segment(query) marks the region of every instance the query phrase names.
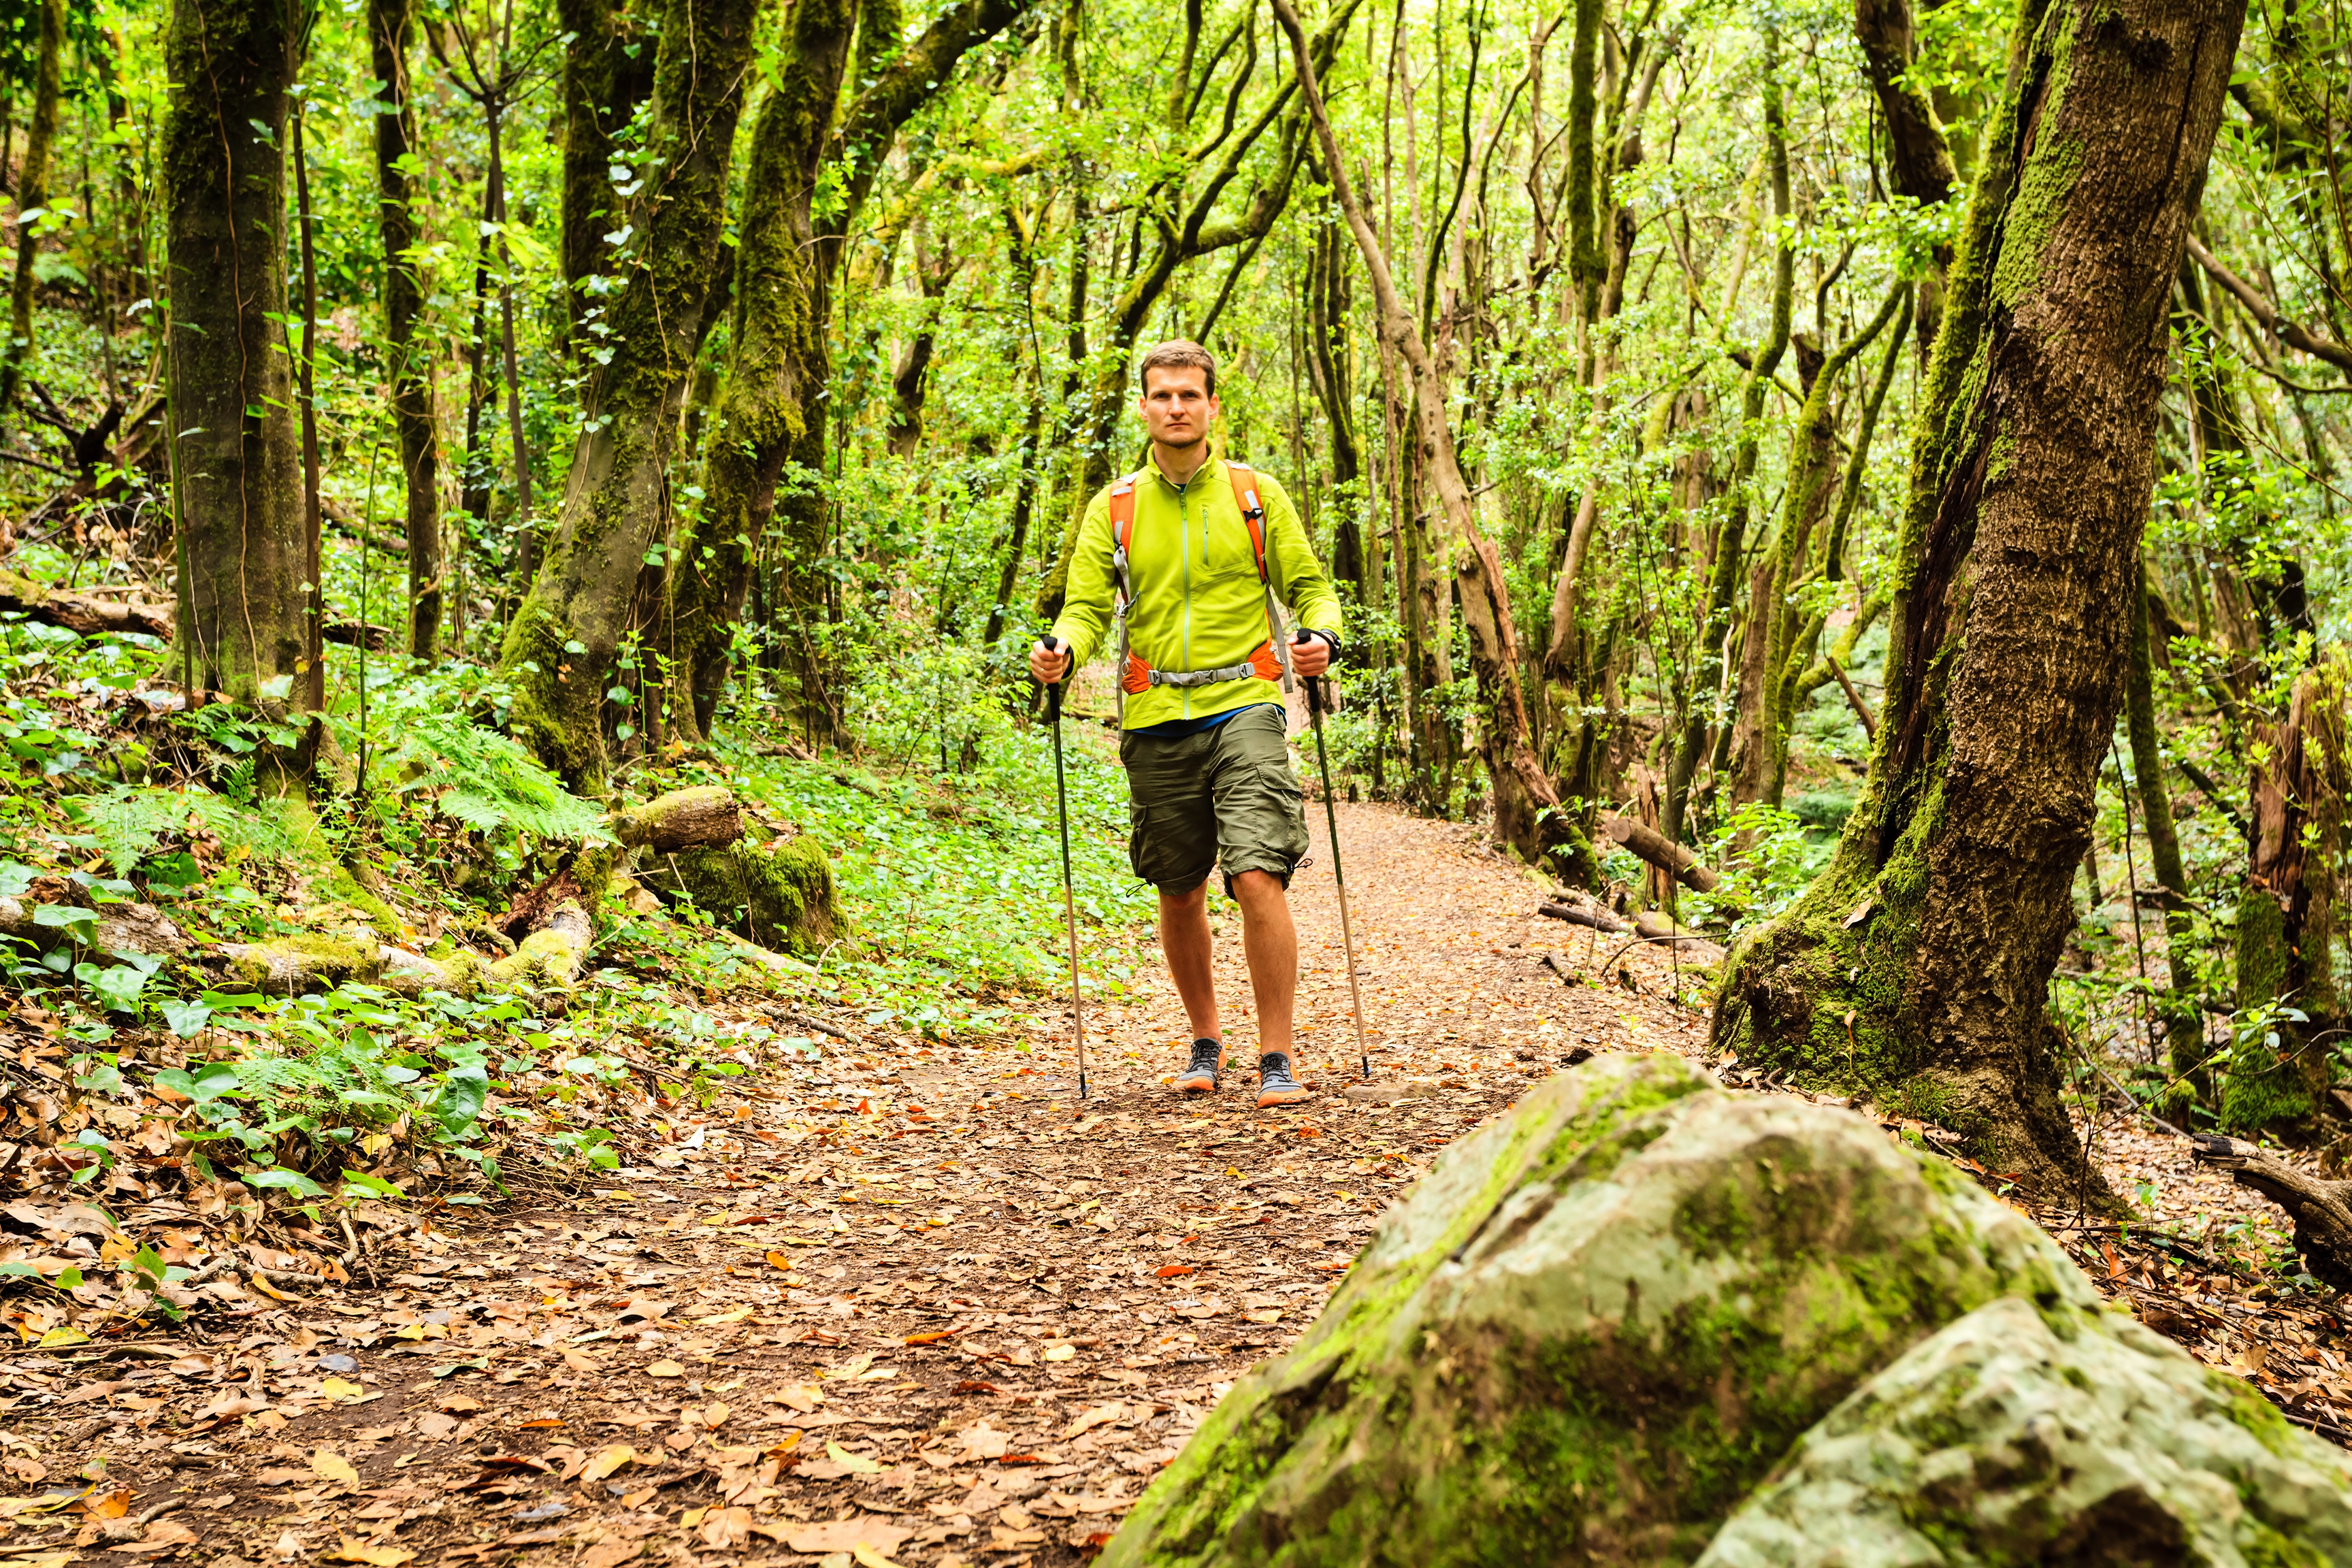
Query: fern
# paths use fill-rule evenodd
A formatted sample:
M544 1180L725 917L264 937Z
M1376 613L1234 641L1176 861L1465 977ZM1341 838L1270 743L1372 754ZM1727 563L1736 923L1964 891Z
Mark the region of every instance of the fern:
M264 808L242 806L225 796L199 789L176 791L123 786L101 795L81 797L71 804L120 878L155 850L159 838L195 831L211 833L233 858L242 856L270 862L299 863L308 858L301 840Z
M486 833L509 829L542 838L606 840L602 814L594 805L571 794L524 749L509 738L476 725L460 713L419 713L404 721L393 762L404 793L431 793L442 813Z

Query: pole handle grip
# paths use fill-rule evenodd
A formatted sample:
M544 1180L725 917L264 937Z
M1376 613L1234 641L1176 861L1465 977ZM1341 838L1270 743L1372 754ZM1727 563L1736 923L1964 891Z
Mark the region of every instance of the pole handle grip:
M1045 684L1046 716L1048 723L1058 723L1061 717L1064 691L1068 674L1066 670L1063 680ZM1040 645L1049 652L1058 651L1065 646L1050 633L1040 637Z

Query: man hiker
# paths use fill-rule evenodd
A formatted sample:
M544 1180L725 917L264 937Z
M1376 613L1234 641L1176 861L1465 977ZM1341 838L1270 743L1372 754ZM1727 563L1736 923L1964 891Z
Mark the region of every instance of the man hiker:
M1190 1063L1174 1083L1184 1094L1214 1092L1225 1058L1206 910L1206 881L1213 863L1243 914L1244 946L1260 1026L1259 1108L1294 1103L1310 1097L1291 1068L1297 939L1286 898L1288 879L1309 845L1302 795L1285 742L1284 665L1301 678L1321 677L1339 652L1340 605L1284 491L1245 466L1210 460L1208 435L1219 414L1213 357L1199 344L1174 341L1152 348L1141 359L1139 411L1150 439L1150 464L1093 497L1081 524L1060 618L1029 657L1033 676L1050 686L1104 649L1124 605L1124 647L1112 647L1121 689L1121 756L1131 791L1129 857L1135 874L1158 887L1160 943L1195 1037ZM1279 605L1294 605L1301 629L1286 635Z

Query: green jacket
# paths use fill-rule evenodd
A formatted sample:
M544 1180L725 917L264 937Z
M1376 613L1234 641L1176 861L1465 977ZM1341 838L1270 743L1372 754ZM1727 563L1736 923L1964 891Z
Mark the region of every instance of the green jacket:
M1265 601L1248 528L1236 501L1224 462L1212 460L1180 489L1148 460L1138 486L1129 569L1137 599L1129 615L1129 647L1153 668L1180 673L1244 663L1269 635ZM1065 604L1052 634L1070 645L1077 666L1118 653L1110 642L1116 600L1108 487L1093 496L1082 521L1068 574ZM1290 626L1339 635L1342 610L1286 492L1264 471L1253 470L1265 514L1266 567L1278 600L1291 610ZM1284 700L1276 682L1247 678L1188 688L1158 686L1126 698L1123 728L1133 730Z

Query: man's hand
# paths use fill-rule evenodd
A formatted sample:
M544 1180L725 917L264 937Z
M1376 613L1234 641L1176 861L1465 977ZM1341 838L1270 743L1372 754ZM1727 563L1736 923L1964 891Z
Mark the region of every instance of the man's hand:
M1042 686L1056 685L1062 679L1071 660L1066 644L1050 651L1040 642L1034 645L1029 655L1029 666L1034 679Z
M1330 644L1323 637L1302 628L1297 634L1291 648L1291 660L1294 672L1302 679L1321 678L1328 668L1331 658Z

